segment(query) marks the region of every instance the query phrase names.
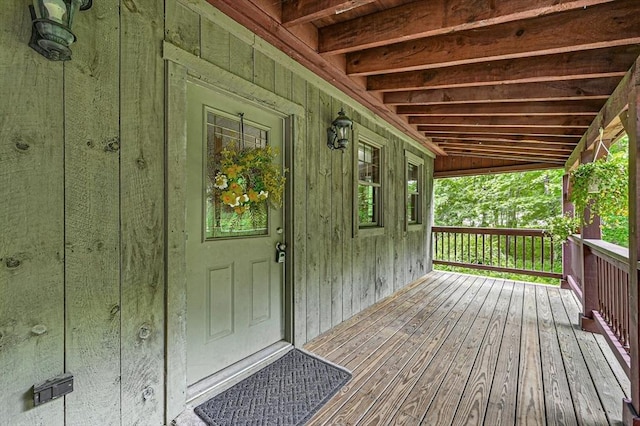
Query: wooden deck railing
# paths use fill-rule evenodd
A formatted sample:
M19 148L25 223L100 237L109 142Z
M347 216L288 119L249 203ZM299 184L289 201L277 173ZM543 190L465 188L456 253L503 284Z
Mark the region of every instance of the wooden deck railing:
M567 241L563 246L563 273L565 278L570 286L581 300L582 298L582 284L581 280L582 270L582 264L581 243L579 235L575 236L570 236Z
M578 277L582 283L583 297L583 312L588 321L592 319L595 326L595 330L603 334L625 371L629 374L630 363L629 350L629 317L630 313L629 296L629 258L628 249L600 240L585 239L581 240L574 238L574 242L583 244L581 257L584 263L584 276Z
M486 228L452 227L432 227L433 264L437 264L483 270L487 270L562 279L562 274L559 270L561 265L559 246L543 230L532 229Z

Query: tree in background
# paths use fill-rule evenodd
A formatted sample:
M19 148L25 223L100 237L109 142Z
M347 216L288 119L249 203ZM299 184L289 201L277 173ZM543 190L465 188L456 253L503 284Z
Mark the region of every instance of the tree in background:
M513 228L544 228L551 218L562 215L562 183L563 169L552 170L536 171L440 179L435 180L434 191L434 224L438 226L455 226ZM628 217L610 215L601 218L603 240L628 247ZM628 138L624 137L610 148L608 155L610 160L628 162Z
M434 213L434 224L444 226L458 226L512 228L542 227L546 219L561 214L562 205L561 201L563 169L549 170L440 179L435 180L434 193L435 204Z
M604 240L624 247L628 247L629 239L628 216L613 215L609 215L601 218L602 238ZM622 161L623 163L627 165L625 179L628 179L628 137L625 136L610 148L609 157L611 159Z

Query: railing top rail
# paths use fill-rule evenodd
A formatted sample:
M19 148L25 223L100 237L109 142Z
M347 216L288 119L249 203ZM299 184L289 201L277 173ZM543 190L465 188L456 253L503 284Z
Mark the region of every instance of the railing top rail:
M433 226L431 231L436 232L461 233L493 235L528 236L542 236L547 235L543 229L507 228L493 228L471 227L438 226Z
M583 244L591 248L592 252L606 259L610 259L625 264L629 264L629 250L625 248L612 243L597 239L582 239Z

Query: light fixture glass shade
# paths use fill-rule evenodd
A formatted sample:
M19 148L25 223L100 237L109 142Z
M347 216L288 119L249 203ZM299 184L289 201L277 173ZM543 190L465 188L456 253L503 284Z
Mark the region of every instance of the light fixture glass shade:
M34 5L38 19L45 19L53 21L65 26L70 27L71 22L70 21L71 15L69 12L70 4L69 4L63 0L34 0Z
M328 147L331 149L338 149L343 150L347 148L349 134L352 128L353 121L347 117L343 109L338 112L338 117L332 122L331 127L328 131Z
M78 10L85 10L91 7L92 0L33 0L34 4L32 10L33 24L37 34L32 35L31 46L40 53L52 60L67 60L71 58L71 51L69 47L77 39L71 30L74 17Z

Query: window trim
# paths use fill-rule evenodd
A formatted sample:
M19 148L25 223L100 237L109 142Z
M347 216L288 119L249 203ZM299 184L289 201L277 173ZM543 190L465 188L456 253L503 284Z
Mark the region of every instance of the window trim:
M385 164L386 155L385 151L386 143L383 137L366 128L359 127L354 141L353 156L353 229L354 237L360 234L364 236L382 235L385 234L385 209L386 193ZM359 220L358 190L359 186L358 151L361 142L376 148L379 150L379 174L380 178L379 189L379 216L376 225L360 225Z
M403 187L404 185L404 218L405 232L410 231L423 229L424 219L424 210L423 206L424 200L424 159L421 157L405 149L405 169ZM418 183L417 222L409 222L408 215L408 198L409 194L408 189L408 182L409 164L418 167Z

